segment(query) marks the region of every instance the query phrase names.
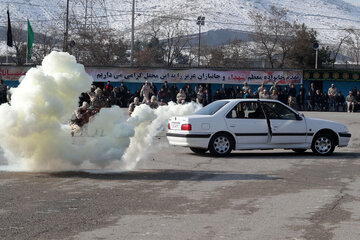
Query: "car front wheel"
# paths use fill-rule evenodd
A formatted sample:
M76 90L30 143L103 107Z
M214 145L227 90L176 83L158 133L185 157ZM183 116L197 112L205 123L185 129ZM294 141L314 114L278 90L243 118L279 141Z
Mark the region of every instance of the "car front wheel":
M209 149L201 148L190 147L190 150L194 152L195 153L202 154L200 153L204 153Z
M229 134L224 133L221 133L214 135L211 140L209 145L209 149L210 153L216 156L225 156L229 155L232 150L232 145L233 147L231 135L230 137Z
M326 133L324 133L317 135L314 139L312 145L312 150L315 154L320 155L327 156L332 154L335 148L335 143L334 139L331 135Z

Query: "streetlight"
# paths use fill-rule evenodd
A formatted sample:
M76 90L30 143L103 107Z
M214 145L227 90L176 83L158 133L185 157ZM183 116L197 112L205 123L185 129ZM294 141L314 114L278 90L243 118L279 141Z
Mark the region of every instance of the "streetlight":
M318 42L314 42L313 44L313 48L316 52L315 67L316 70L318 67L318 55L319 43Z
M134 52L134 37L135 15L135 0L132 0L132 19L131 36L131 49L130 62L131 66L133 66Z
M200 66L200 50L201 34L201 25L202 27L205 23L205 17L201 16L200 15L197 19L197 25L199 25L199 40L198 55L198 66Z

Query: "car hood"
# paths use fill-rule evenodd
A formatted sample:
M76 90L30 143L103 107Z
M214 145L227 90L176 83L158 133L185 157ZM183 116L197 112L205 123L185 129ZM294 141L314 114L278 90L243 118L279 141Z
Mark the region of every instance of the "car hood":
M316 118L305 117L307 124L308 128L319 129L328 128L337 132L348 132L348 130L346 126L344 124L328 120L327 120Z

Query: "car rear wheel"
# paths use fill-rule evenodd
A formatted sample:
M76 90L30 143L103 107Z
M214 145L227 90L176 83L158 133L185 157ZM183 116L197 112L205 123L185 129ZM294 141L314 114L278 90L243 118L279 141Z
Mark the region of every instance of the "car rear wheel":
M202 148L189 147L191 148L189 149L195 153L201 154L202 153L206 153L204 152L208 151L208 149Z
M315 154L320 155L326 156L332 154L335 148L335 141L333 137L330 134L326 133L322 133L314 137L314 139L312 145L312 150Z
M209 145L209 149L210 153L216 156L225 156L229 155L232 150L233 146L233 141L230 135L225 133L220 133L215 135L214 135L211 140Z
M303 153L308 149L293 149L291 150L297 153Z

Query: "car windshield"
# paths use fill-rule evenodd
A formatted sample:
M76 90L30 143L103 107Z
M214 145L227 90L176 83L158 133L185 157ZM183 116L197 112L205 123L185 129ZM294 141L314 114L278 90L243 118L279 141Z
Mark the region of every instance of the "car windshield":
M224 106L228 103L230 102L228 101L216 101L208 105L193 114L200 115L212 115L214 114Z

